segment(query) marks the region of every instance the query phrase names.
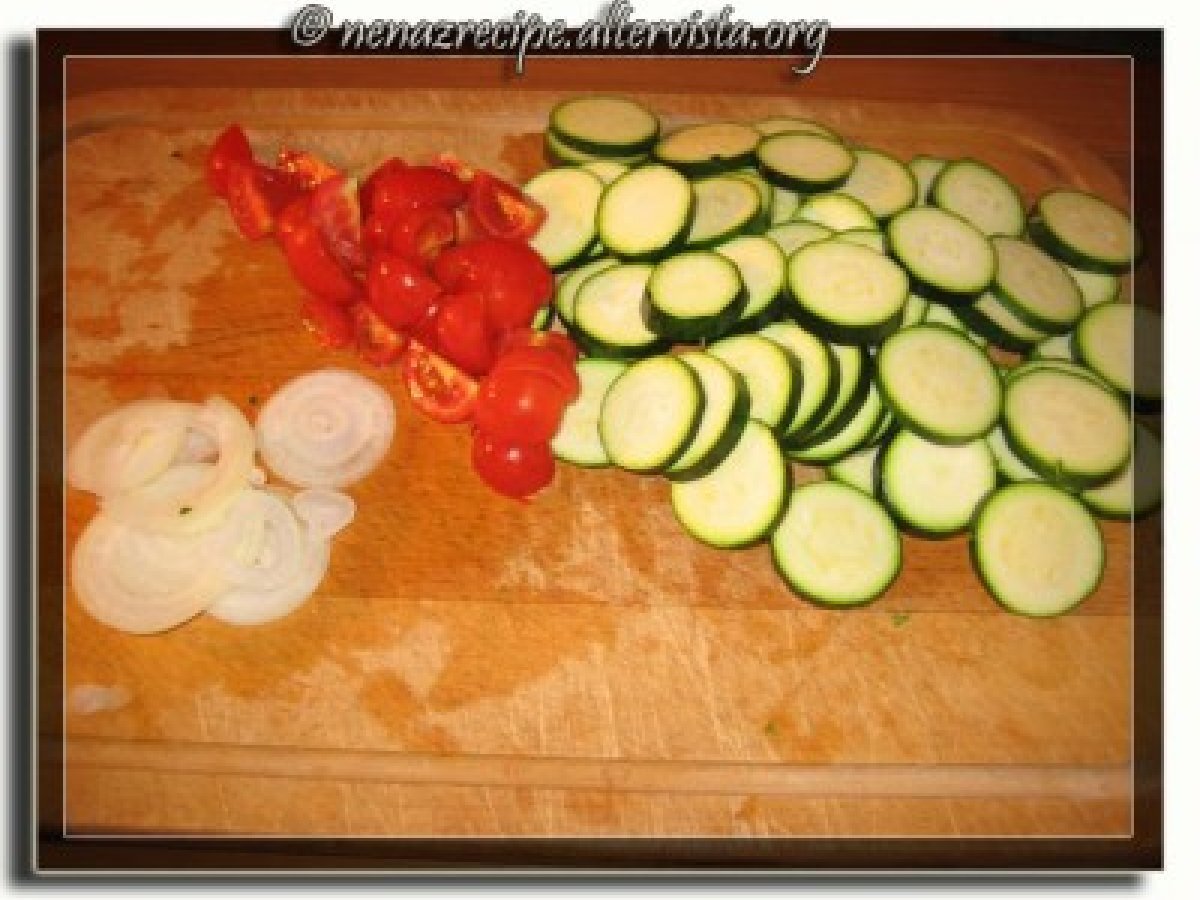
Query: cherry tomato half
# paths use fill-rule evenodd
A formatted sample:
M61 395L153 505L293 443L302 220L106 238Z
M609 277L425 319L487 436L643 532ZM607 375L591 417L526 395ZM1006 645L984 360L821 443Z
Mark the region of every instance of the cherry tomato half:
M449 247L439 254L433 265L434 276L448 291L477 290L487 295L489 319L499 331L528 326L537 310L550 299L554 285L553 276L540 256L524 242L497 238L484 238Z
M472 417L478 389L477 381L429 349L419 341L410 340L402 358L402 371L406 388L413 405L423 414L436 421L449 424L465 422Z
M558 352L546 346L518 346L500 354L492 368L493 374L514 371L534 373L550 379L561 391L567 404L573 402L579 395L581 388L580 380L573 363L569 362Z
M319 344L330 349L341 349L354 345L356 336L356 325L347 306L323 298L315 297L308 297L301 306L302 320L307 330L312 333Z
M499 351L502 355L518 347L545 347L559 354L566 361L573 364L578 357L578 348L568 335L555 331L544 331L528 327L520 327L506 331L502 337Z
M477 376L486 374L496 361L497 336L487 320L484 297L474 292L443 295L436 319L437 346L442 355L468 373Z
M311 189L342 174L339 169L311 152L282 147L277 154L276 167L279 171L287 173L306 188Z
M280 212L292 201L302 198L303 192L288 176L260 163L234 160L229 162L225 170L226 196L232 218L240 233L247 239L255 240L274 232Z
M357 302L351 309L355 330L356 345L359 355L367 362L380 367L391 365L399 359L405 348L406 340L404 335L390 327L380 316L365 303Z
M537 233L546 217L546 210L533 199L526 196L512 185L482 170L477 170L468 189L468 211L474 221L485 233L498 237L520 240L527 240Z
M220 133L209 150L206 161L206 178L213 191L220 196L228 196L228 173L231 163L236 162L247 164L253 163L253 153L244 130L238 124L231 124Z
M473 436L472 453L472 465L483 481L500 494L515 499L525 499L550 484L554 474L554 460L547 443L509 443L479 429Z
M366 275L366 300L378 314L390 325L398 330L407 331L424 317L442 292L440 285L427 275L422 267L396 254L385 251L376 254L369 262Z
M442 207L422 206L401 210L395 213L387 230L386 245L392 251L425 267L429 267L443 249L454 243L457 234L455 213Z
M316 225L329 252L346 270L361 270L365 264L358 186L356 179L339 174L321 182L312 192L310 215Z
M369 201L370 212L388 215L395 211L416 206L435 206L453 210L466 200L467 190L457 178L443 170L432 166L407 166L394 169L381 176L372 186Z
M479 429L503 441L512 443L548 441L557 432L568 398L560 385L547 375L537 371L509 369L492 372L481 381L475 413L475 422Z
M369 217L375 212L374 205L374 194L378 184L399 172L407 168L407 164L401 159L397 157L392 157L379 164L363 182L360 189L360 205L365 217Z
M358 281L337 262L327 249L319 231L309 215L309 197L301 197L288 205L280 215L276 230L280 245L291 270L298 282L313 294L335 302L349 303L359 296L361 289Z

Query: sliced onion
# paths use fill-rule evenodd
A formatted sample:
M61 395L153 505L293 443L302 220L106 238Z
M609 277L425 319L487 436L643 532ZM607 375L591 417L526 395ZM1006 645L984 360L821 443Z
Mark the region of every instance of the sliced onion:
M153 480L165 470L177 456L185 440L189 424L201 409L196 404L161 400L145 400L128 404L103 416L87 428L71 449L66 462L66 478L72 486L105 497L132 490Z
M173 464L200 462L211 462L217 460L219 453L219 448L212 435L194 428L189 428L186 432L184 439L174 459Z
M356 505L354 499L344 493L322 488L310 488L297 493L291 501L297 515L315 535L326 539L330 539L350 524L356 514Z
M232 525L227 531L229 540L224 541L215 561L232 586L257 590L275 590L295 580L304 567L303 558L308 551L308 533L286 500L270 490L247 489L233 501L228 514Z
M210 476L182 495L144 487L107 497L102 508L110 516L129 525L169 534L190 534L212 528L223 515L233 497L247 486L254 461L254 436L251 427L240 411L225 399L215 395L202 406L190 422L192 427L208 434L215 442L219 450L217 461L210 469Z
M395 430L395 408L389 394L373 381L348 370L324 369L294 379L283 386L262 407L257 424L258 446L269 469L282 479L297 486L341 488L362 479L378 465L390 446Z
M240 625L262 624L288 615L299 607L314 594L329 566L330 546L328 541L318 539L304 530L303 550L298 558L299 565L292 579L274 588L234 587L221 594L207 609L208 614L229 624Z

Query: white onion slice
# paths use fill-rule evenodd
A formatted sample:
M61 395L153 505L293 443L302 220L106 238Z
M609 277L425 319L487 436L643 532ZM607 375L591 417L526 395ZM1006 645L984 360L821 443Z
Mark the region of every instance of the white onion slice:
M303 558L308 551L308 533L286 500L271 491L248 489L237 496L229 509L230 528L226 530L228 537L217 553L216 563L232 586L257 590L273 590L284 586L296 579L304 567Z
M310 488L297 493L291 501L297 515L309 528L313 534L326 539L330 539L350 524L356 514L356 502L348 495L340 492L322 488Z
M184 439L174 459L172 464L182 464L200 462L213 462L218 458L219 448L213 436L207 432L189 428L186 432Z
M207 609L207 613L220 620L232 625L249 625L262 624L286 616L299 607L313 595L327 571L330 555L330 543L308 534L304 528L303 551L298 558L299 566L292 579L276 588L234 587L221 594Z
M147 486L107 497L102 508L110 516L129 525L169 534L190 534L212 528L224 513L233 497L247 486L254 463L254 436L251 427L241 412L224 398L213 396L203 405L189 423L192 427L210 435L220 450L216 464L210 467L210 476L183 495L151 489Z
M395 430L395 407L390 395L376 383L351 371L328 368L297 377L275 392L262 407L257 422L258 446L269 469L282 479L297 486L341 488L362 479L378 465L390 446Z
M189 424L200 410L197 404L160 400L145 400L128 404L106 414L87 428L69 452L66 463L66 479L72 486L105 497L131 490L152 481L172 463L184 443Z

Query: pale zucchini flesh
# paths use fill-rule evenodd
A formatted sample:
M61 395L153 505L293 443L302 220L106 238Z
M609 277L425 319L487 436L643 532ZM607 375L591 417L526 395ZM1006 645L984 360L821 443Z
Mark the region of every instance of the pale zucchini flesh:
M699 379L690 367L671 356L657 356L636 362L617 377L607 391L601 406L598 429L606 454L614 465L637 472L655 472L664 470L684 451L694 434L702 415L703 397Z
M621 361L597 359L579 359L575 365L580 381L580 394L565 410L558 430L550 442L551 450L558 459L583 467L604 467L612 464L599 435L599 417L604 398L612 384L627 368L627 364Z
M980 504L996 488L996 464L987 444L982 440L951 446L931 442L910 431L902 430L895 435L886 447L880 460L880 482L883 501L899 520L923 535L942 537L965 530L971 523Z
M947 164L940 171L930 188L931 201L941 208L962 217L987 236L1005 235L1014 237L1022 234L1025 226L1025 209L1020 195L1008 180L994 169L976 160L962 159Z
M882 221L915 204L917 197L917 186L915 178L907 166L885 153L867 149L855 149L854 153L856 162L850 174L838 190L859 200L870 212L875 219Z

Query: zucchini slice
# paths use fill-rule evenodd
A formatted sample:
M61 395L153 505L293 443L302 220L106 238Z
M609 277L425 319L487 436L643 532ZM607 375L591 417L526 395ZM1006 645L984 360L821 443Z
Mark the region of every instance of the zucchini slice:
M732 450L712 471L702 477L671 483L671 503L677 519L688 533L709 546L724 548L744 547L760 541L771 532L786 507L791 480L789 468L770 430L757 421L748 420Z
M985 586L998 603L1013 613L1035 617L1055 616L1068 612L1093 593L1100 581L1105 565L1104 543L1098 525L1080 501L1059 489L1033 481L1004 486L990 497L980 511L971 540L972 560Z
M1120 296L1121 285L1119 276L1106 273L1088 272L1064 264L1064 268L1079 287L1085 306L1091 307L1103 303L1117 300Z
M650 329L660 335L678 341L695 341L714 338L728 330L738 319L745 303L745 292L737 266L722 255L711 251L699 250L682 253L668 258L655 266L647 285L648 301L646 316Z
M1027 229L1030 238L1049 253L1069 265L1082 270L1120 275L1131 267L1140 250L1140 240L1128 216L1099 197L1076 190L1061 189L1050 191L1040 197L1029 217Z
M952 308L942 303L934 302L929 302L923 321L929 324L941 324L963 334L972 340L976 345L986 349L989 343L988 339L969 328L958 314L962 307Z
M1121 472L1110 481L1081 493L1080 498L1095 514L1107 518L1127 520L1149 514L1162 503L1162 455L1161 444L1155 435L1141 423L1135 423L1134 443L1131 460Z
M609 459L619 467L638 472L657 472L666 469L683 453L696 431L702 415L703 397L701 383L692 368L670 355L661 355L642 360L630 366L613 381L602 402L598 427L600 438Z
M694 436L685 450L666 472L668 478L685 480L707 475L725 459L737 443L749 419L750 395L743 378L718 359L702 351L687 351L676 356L694 371L700 381L704 398L704 407L701 420Z
M876 385L872 379L867 393L854 415L836 432L816 443L791 444L784 450L790 459L812 465L827 465L841 459L866 445L877 432L881 421L886 417L887 411Z
M638 165L646 161L649 156L646 152L630 154L603 156L585 152L565 143L552 131L547 130L544 139L546 153L549 159L558 164L581 165L602 161L620 164L628 167Z
M601 196L597 212L597 231L605 246L614 254L625 259L652 259L666 255L681 244L688 233L693 215L695 200L692 185L680 173L666 166L650 164L631 169L606 187Z
M813 195L801 203L794 217L797 221L811 222L825 227L835 232L857 229L878 229L876 219L868 207L861 200L840 191Z
M884 221L915 204L917 197L917 182L909 168L891 156L880 151L867 149L857 149L853 151L856 161L854 168L839 190L843 193L859 200L877 220Z
M1020 195L1010 182L992 167L973 159L962 159L946 164L930 187L930 201L942 209L960 216L987 236L1003 235L1016 237L1023 233L1025 224L1025 208Z
M919 324L925 320L931 305L930 301L916 293L910 293L905 303L902 319L902 327Z
M962 218L935 207L915 207L897 214L887 225L887 238L892 254L899 260L918 283L949 301L973 298L989 286L995 274L996 256L990 241L977 229Z
M581 168L572 166L553 168L540 173L525 184L524 193L544 207L546 217L536 234L530 239L530 246L539 253L552 270L561 271L586 255L596 238L596 213L604 184L593 174Z
M786 258L777 244L766 236L758 235L742 235L716 247L715 251L730 260L738 269L746 295L739 322L755 321L772 309L785 290L787 266Z
M751 398L750 417L762 423L777 433L782 433L790 422L799 401L801 378L795 359L776 343L756 334L740 334L724 338L707 347L707 352L724 362L744 378Z
M1084 306L1081 290L1061 264L1034 245L1018 238L999 236L992 239L997 261L993 292L997 299L1012 313L1032 328L1050 334L1060 334L1069 331L1083 312Z
M859 490L869 496L875 496L877 479L876 474L877 461L882 449L879 445L872 445L851 454L830 464L827 469L829 476L839 482Z
M795 251L808 244L823 240L833 236L834 232L824 226L808 222L793 221L770 227L764 235L779 245L785 256L790 257Z
M888 257L863 246L834 240L826 240L803 247L788 260L788 282L798 320L812 331L832 341L843 343L876 343L900 326L909 291L909 282L904 269Z
M828 345L837 370L836 394L822 417L814 419L802 428L790 430L787 435L787 443L794 445L801 443L812 444L826 439L841 430L847 421L858 412L868 393L873 376L873 365L867 352L862 346L834 343Z
M808 133L839 141L842 140L838 134L823 124L807 119L784 115L777 115L755 121L754 126L761 134L766 136L782 133Z
M997 480L996 464L987 444L982 440L951 446L933 443L910 431L900 430L884 448L880 461L880 489L883 502L896 518L922 536L944 537L966 530L973 520L979 505L995 489Z
M880 254L887 254L886 240L882 232L873 228L852 228L835 234L834 239L842 242L855 244L871 249Z
M987 434L1000 418L1003 388L994 366L984 351L962 334L942 325L922 324L897 331L884 341L876 356L879 385L890 408L905 426L932 441L951 444L967 443Z
M593 275L619 265L619 260L611 257L605 257L585 263L562 277L556 287L553 304L558 315L569 330L575 325L575 305L579 289L587 279Z
M856 489L835 481L806 484L794 489L783 517L771 537L772 558L777 571L795 593L815 603L841 607L867 603L884 593L899 573L902 555L900 535L888 514L876 500Z
M604 185L608 185L627 172L631 166L612 159L602 159L594 159L580 163L580 168L584 169L597 177Z
M994 459L998 473L1008 482L1031 481L1039 481L1043 480L1039 474L1032 469L1019 457L1012 450L1004 434L1002 426L998 425L986 436L985 441Z
M645 323L643 310L646 287L654 267L645 263L627 263L604 269L586 279L576 294L573 313L576 332L583 338L590 355L617 358L629 358L647 355L664 348L664 340Z
M699 177L727 172L753 164L755 149L763 135L749 125L730 122L719 122L684 126L661 138L652 150L655 159L690 176Z
M801 193L833 189L843 183L853 168L855 159L851 151L839 142L814 134L786 132L764 137L758 145L756 151L759 167L769 182Z
M1079 324L1073 336L1074 356L1120 393L1133 396L1138 403L1153 403L1162 399L1161 318L1146 308L1123 302L1111 302L1090 308Z
M794 218L802 199L800 193L775 185L771 185L772 194L769 209L769 224L773 226L782 224L790 221Z
M759 227L763 215L760 195L754 184L735 174L714 176L693 182L695 206L693 219L686 240L686 246L694 248L708 248Z
M973 303L956 307L954 311L966 328L980 335L989 342L999 347L1016 352L1024 352L1047 337L1047 333L1033 327L1016 315L989 290L980 295Z
M579 359L575 365L580 381L580 394L565 410L558 430L550 443L551 450L556 458L578 466L593 468L610 466L611 462L599 435L599 418L605 395L613 383L628 368L628 364L617 360L597 359Z
M1030 360L1041 360L1054 359L1066 361L1074 361L1074 355L1072 349L1072 338L1070 334L1060 334L1045 339L1034 346L1030 354Z
M798 365L801 374L800 395L794 412L785 429L785 438L789 441L800 440L825 418L839 395L840 372L838 362L831 347L816 336L790 321L779 321L770 324L760 330L759 335L775 342L792 355Z
M1125 466L1130 454L1130 414L1113 392L1086 377L1051 368L1043 368L1011 377L1006 384L1002 421L1009 444L1013 451L1048 482L1074 489L1082 489L1099 485L1115 476Z
M649 109L626 97L612 95L592 94L572 97L556 105L549 114L549 131L561 142L582 152L599 156L618 156L644 153L650 150L658 139L659 129L658 119Z

